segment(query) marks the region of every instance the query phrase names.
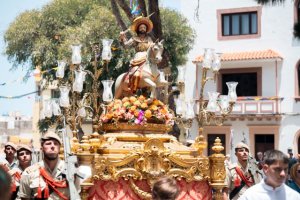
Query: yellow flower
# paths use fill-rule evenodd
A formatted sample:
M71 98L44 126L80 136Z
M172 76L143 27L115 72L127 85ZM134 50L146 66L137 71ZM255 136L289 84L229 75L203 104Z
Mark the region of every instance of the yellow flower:
M123 103L123 107L127 108L127 107L131 105L129 101L127 101Z
M122 104L122 101L120 99L116 99L114 104Z
M132 104L138 107L142 104L139 102L141 101L137 100Z
M113 108L115 110L121 108L121 104L115 104Z
M141 108L144 109L148 108L147 102L146 104L145 102L141 104Z
M130 100L131 103L133 103L137 100L136 97L132 96L131 96L129 100Z
M112 119L113 115L112 113L107 113L106 116L107 119Z
M134 112L136 110L136 106L132 106L131 105L130 110Z
M122 100L123 103L129 101L129 98L128 97L124 97Z
M153 105L157 105L155 106L159 105L159 100L155 99L154 98Z
M139 110L135 110L134 112L134 116L137 117L139 116Z
M158 109L156 105L151 105L150 108L150 110L156 111Z
M152 112L150 110L146 110L144 114L145 117L147 118L151 118L152 116Z
M141 94L138 98L138 100L142 102L143 101L145 100L145 97L142 95Z
M162 109L160 109L160 113L164 115L167 114L168 110L164 108Z

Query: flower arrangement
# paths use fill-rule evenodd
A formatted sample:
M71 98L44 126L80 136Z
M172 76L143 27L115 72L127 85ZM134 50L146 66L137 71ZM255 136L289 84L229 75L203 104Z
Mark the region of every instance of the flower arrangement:
M142 95L138 96L124 97L121 101L120 99L116 99L107 105L106 113L101 115L100 120L103 124L104 123L125 122L142 125L146 123L150 123L165 124L171 126L174 124L173 116L168 107L164 103L157 99L146 98Z

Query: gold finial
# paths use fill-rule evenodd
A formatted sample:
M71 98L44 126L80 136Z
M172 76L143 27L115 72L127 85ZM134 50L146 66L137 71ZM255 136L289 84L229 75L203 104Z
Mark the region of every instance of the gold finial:
M213 151L218 154L222 152L224 150L224 146L223 148L221 141L219 137L218 136L215 140L214 146L212 148Z

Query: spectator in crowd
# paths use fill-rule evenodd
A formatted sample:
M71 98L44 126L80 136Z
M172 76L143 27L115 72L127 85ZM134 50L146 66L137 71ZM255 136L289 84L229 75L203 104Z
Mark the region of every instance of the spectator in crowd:
M231 200L235 200L239 198L246 190L255 184L259 183L262 178L262 173L258 169L255 163L249 162L249 148L245 143L241 142L235 146L235 154L237 158L238 161L227 168L226 169L226 177L225 182L226 186L223 191L223 199L225 200L229 199Z
M24 170L31 165L32 157L32 150L29 146L22 144L17 147L17 151L18 167L11 169L13 170L8 171L12 178L12 191L11 200L12 200L16 199L19 188L21 176Z
M290 174L290 170L293 165L297 163L297 159L293 156L293 153L292 148L288 148L289 159L288 168L288 174Z
M9 200L11 195L11 178L4 167L2 166L0 166L0 199L3 200Z
M261 152L257 152L257 164L259 169L261 170L263 166L263 153Z
M290 170L290 180L288 180L288 186L289 186L293 189L299 193L300 193L300 163L297 163L293 165Z
M154 183L152 191L152 196L153 200L175 200L178 195L179 195L179 189L176 182L177 181L172 178L168 177L163 177Z
M264 158L263 170L265 175L264 179L259 183L245 191L245 193L238 200L264 200L268 199L279 200L289 200L291 199L296 200L300 200L300 194L295 191L286 185L285 182L287 176L289 159L285 154L280 151L276 150L268 150Z
M11 142L9 142L5 144L4 149L5 156L5 160L3 160L0 164L1 165L8 171L12 169L17 167L18 163L17 164L17 159L15 157L16 149L17 149L15 144Z
M44 156L42 161L35 164L25 169L23 173L20 181L20 185L18 194L18 198L23 199L46 199L50 200L59 199L69 199L69 190L68 185L66 179L66 175L64 171L65 167L65 163L59 157L59 152L62 142L60 138L56 133L52 132L48 132L42 136L41 141L41 148ZM75 179L75 183L77 188L79 188L79 179Z

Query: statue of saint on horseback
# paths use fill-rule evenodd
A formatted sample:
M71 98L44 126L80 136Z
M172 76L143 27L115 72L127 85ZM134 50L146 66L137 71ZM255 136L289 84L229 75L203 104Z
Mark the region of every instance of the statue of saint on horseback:
M156 87L167 84L161 77L157 65L162 60L163 46L162 41L158 41L154 43L151 38L148 34L152 31L153 25L152 21L147 17L143 17L141 16L136 18L133 22L131 26L131 30L135 32L137 36L134 36L127 41L126 35L126 31L120 33L120 40L122 45L126 48L133 47L136 52L134 58L130 62L130 67L129 72L122 74L117 78L115 88L115 98L120 98L123 96L127 96L134 95L137 89L146 87L150 88L151 92L151 97L156 97L155 91Z

